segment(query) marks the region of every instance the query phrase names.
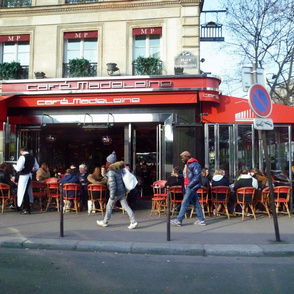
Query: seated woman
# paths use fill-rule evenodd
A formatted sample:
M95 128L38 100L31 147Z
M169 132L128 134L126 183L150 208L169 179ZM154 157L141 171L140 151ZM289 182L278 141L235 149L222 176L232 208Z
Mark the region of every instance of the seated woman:
M51 176L48 165L46 163L42 163L41 167L37 170L36 177L37 181L44 181L46 179L51 177Z
M201 177L202 187L207 187L205 188L210 189L209 173L209 170L207 168L203 168L201 171Z
M182 186L183 188L184 182L184 178L181 169L177 166L175 167L174 167L172 172L165 185L166 187L169 186Z
M96 167L93 172L94 173L89 174L87 178L88 182L92 184L101 184L106 185L107 183L107 177L103 177L101 173L101 169L100 167Z

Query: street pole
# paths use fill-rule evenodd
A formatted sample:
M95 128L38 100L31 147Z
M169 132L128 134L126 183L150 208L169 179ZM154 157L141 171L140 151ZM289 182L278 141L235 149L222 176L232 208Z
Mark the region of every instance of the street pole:
M271 164L268 153L267 142L267 138L266 131L262 130L260 131L259 129L258 133L258 137L263 143L263 147L266 164L266 171L270 193L270 204L272 212L273 218L276 241L279 242L281 241L279 232L279 228L278 223L276 211L274 199L274 195L272 181L271 168ZM257 84L257 64L253 63L253 84ZM261 163L259 165L261 168Z
M270 159L268 154L267 141L266 131L261 131L262 135L263 144L264 152L266 163L266 173L268 176L268 182L270 193L270 204L272 212L274 225L276 239L277 243L281 241L280 236L278 223L277 216L274 199L274 194L272 182L271 169L271 164Z
M166 208L167 214L167 241L170 241L170 186L167 186L167 210Z

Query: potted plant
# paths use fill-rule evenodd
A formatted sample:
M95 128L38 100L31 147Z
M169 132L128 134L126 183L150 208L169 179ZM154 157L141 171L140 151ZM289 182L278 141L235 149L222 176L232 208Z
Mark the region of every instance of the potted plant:
M21 74L22 68L20 63L18 62L13 61L11 62L5 62L1 64L0 65L0 79L4 80L19 79Z
M69 71L69 77L87 77L91 75L91 66L90 61L84 58L76 58L74 59L69 60L68 73Z
M135 74L138 75L161 75L162 73L162 62L159 58L153 57L144 57L140 56L132 62L135 70Z

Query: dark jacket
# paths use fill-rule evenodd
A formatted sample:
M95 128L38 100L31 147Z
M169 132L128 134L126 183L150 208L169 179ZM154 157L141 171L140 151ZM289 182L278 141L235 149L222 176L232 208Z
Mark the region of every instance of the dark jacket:
M124 163L123 161L119 161L109 165L109 168L107 173L108 181L107 183L108 185L110 199L114 199L117 196L125 195L126 191L125 186L122 179L122 172L124 167Z
M173 186L182 186L183 188L184 183L184 179L183 174L179 174L178 176L171 175L167 180L166 185L165 183L165 187L170 186L170 187Z
M6 184L10 186L11 188L15 188L18 186L15 183L10 180L10 176L2 170L0 170L0 183Z
M206 177L201 177L201 181L202 187L207 187L205 188L210 189L210 183L208 178Z
M201 186L201 167L197 160L193 158L192 158L188 160L187 165L187 178L185 178L185 186L190 189L194 191L196 190L197 191Z
M71 183L75 183L81 185L79 178L75 175L70 173L71 174L66 174L60 181L60 192L62 188L63 183L64 184ZM69 197L74 197L74 191L69 191L68 194Z
M228 178L225 177L221 175L214 175L212 179L212 187L221 186L229 186L229 182Z

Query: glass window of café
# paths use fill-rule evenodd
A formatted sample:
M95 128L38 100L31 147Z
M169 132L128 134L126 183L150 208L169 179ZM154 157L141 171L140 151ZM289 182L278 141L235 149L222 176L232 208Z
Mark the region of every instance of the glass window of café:
M205 124L205 150L208 150L205 155L205 165L209 170L212 175L217 168L224 169L231 183L239 176L239 171L244 168L250 169L254 167L265 170L265 160L263 143L258 133L254 128L252 124ZM275 125L275 129L271 132L267 132L267 140L266 144L271 162L271 170L279 170L289 175L291 172L292 155L291 146L291 126Z

